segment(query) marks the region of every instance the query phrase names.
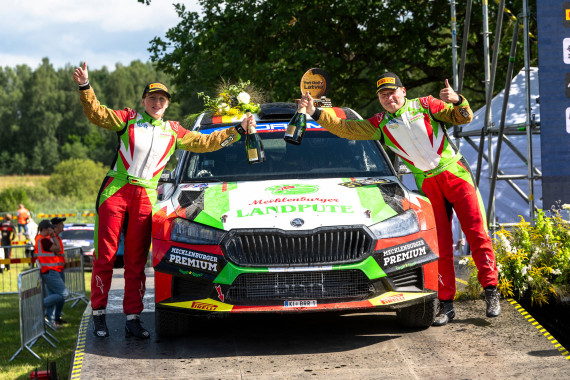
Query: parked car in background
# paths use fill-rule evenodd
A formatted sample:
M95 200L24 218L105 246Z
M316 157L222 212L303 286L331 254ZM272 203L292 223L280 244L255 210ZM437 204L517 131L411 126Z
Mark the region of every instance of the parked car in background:
M92 269L93 264L94 242L94 224L85 224L75 223L73 224L68 224L64 226L64 230L61 234L61 238L64 246L64 249L74 247L81 247L84 259L84 269Z
M199 325L192 318L199 315L241 313L282 313L378 311L396 311L399 322L406 327L426 328L432 324L437 308L438 254L434 215L429 199L408 189L402 184L387 155L377 141L352 140L342 139L325 130L309 118L302 146L288 144L282 139L289 120L298 108L294 103L263 104L256 117L258 133L264 144L266 161L255 165L248 164L243 140L212 153L183 152L174 171L165 175L153 220L152 250L155 273L155 310L157 335L178 336ZM201 115L193 129L205 133L237 124ZM345 119L360 119L359 115L349 108L325 109Z

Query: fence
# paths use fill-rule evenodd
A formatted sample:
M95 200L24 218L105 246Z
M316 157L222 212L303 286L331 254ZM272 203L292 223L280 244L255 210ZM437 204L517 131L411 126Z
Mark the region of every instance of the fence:
M0 246L0 294L14 294L18 293L18 277L20 273L34 267L33 256L34 247L30 244L25 244L25 242L15 242L9 246Z
M86 305L89 302L86 296L85 289L84 262L84 258L82 250L80 247L66 248L64 246L65 260L65 267L64 271L65 279L65 284L70 294L70 297L66 299L66 302L75 302L70 306L73 307L80 301L84 301Z
M53 336L46 331L44 320L44 312L42 284L39 268L35 268L23 272L19 274L18 279L19 306L20 316L20 328L21 346L16 353L11 357L10 362L21 352L26 348L35 358L42 360L31 348L40 337L45 339L51 345L55 348L55 344L46 337L47 334L55 340Z

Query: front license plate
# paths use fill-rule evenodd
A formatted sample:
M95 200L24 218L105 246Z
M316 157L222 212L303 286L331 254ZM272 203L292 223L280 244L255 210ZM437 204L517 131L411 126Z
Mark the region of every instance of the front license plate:
M308 307L317 307L317 301L315 300L302 300L298 301L284 301L284 307L287 308Z

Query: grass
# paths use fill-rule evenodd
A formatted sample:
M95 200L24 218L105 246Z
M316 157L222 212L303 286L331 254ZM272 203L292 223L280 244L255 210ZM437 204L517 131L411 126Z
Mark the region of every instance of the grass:
M22 176L12 175L10 176L0 176L1 179L0 184L0 191L6 188L11 187L34 187L43 185L51 177L48 175L24 175Z
M63 308L64 318L69 323L56 331L47 330L59 340L55 349L41 337L31 348L42 359L39 360L26 350L20 352L16 358L10 363L9 360L21 346L20 337L18 294L10 294L8 295L0 295L0 379L30 379L30 374L34 369L45 370L48 361L56 363L58 379L67 379L74 354L78 330L85 307L85 303L79 302L72 308L73 302L67 302ZM85 272L86 289L90 290L91 272ZM89 290L87 290L87 297L89 297Z

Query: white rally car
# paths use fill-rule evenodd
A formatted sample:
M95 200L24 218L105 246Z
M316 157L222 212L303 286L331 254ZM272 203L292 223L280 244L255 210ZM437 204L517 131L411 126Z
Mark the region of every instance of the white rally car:
M368 311L396 310L399 321L405 326L428 327L434 320L437 304L438 254L434 216L429 200L403 186L387 156L377 141L357 141L338 138L310 119L302 145L289 145L282 139L287 123L296 110L296 105L287 103L264 104L256 116L258 132L264 146L266 162L248 165L243 140L215 152L202 154L179 152L178 164L159 189L159 202L153 220L152 256L155 273L156 328L159 335L179 335L188 332L196 315L243 313L290 313L328 311ZM193 128L204 133L234 125L240 121L202 115ZM361 118L351 109L332 107L324 110L348 119Z

